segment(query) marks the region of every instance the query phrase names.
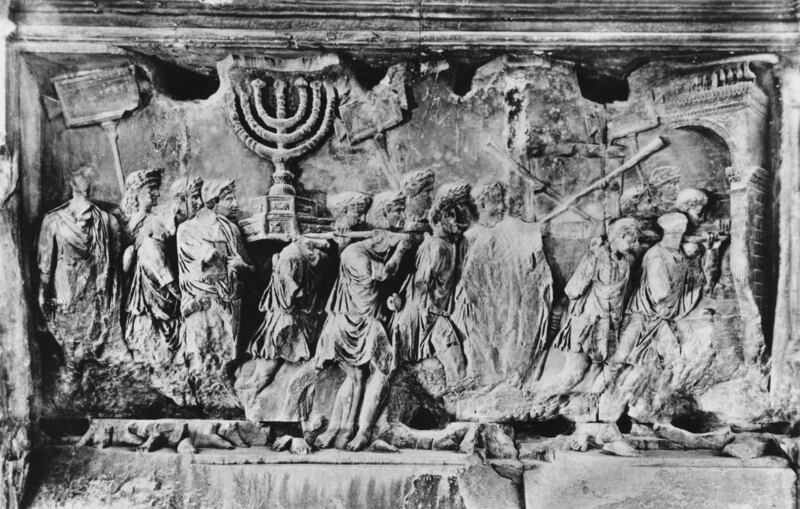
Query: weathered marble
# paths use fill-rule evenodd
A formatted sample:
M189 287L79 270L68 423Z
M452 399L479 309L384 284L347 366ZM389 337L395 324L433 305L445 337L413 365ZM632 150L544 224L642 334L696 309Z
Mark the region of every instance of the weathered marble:
M38 491L39 504L257 505L276 500L283 505L482 507L535 505L570 496L587 488L604 503L695 504L698 479L723 500L760 483L791 484L770 454L796 460L796 281L794 261L797 142L796 8L774 0L732 8L684 0L669 6L568 2L557 5L510 4L346 3L336 9L323 3L203 2L98 2L94 7L68 0L53 3L18 1L11 8L20 28L9 51L9 142L21 156L21 171L1 171L0 261L11 283L0 312L0 417L3 502L20 498L30 443L48 440L28 423L81 415L91 420L75 454L86 455L87 495ZM651 450L710 448L742 459L753 472L730 469L726 460L669 465L663 492L638 492L631 478L652 486ZM564 462L555 447L617 455L623 480L603 478L615 466L594 454ZM315 459L301 460L242 450L266 446ZM533 430L555 436L519 446L514 441ZM135 471L126 485L103 476L107 472ZM364 463L326 478L328 464ZM167 448L181 454L145 473ZM156 452L132 462L121 448ZM156 204L162 179L171 199ZM362 457L318 449L365 450ZM113 449L90 459L88 446ZM727 470L738 484L725 491ZM56 469L63 451L50 449Z
M685 507L720 508L730 507L757 508L767 507L782 508L794 507L796 503L796 475L782 463L745 467L739 461L700 453L690 455L660 450L638 459L620 458L593 453L559 452L552 463L538 463L524 474L526 507L650 507L681 508Z

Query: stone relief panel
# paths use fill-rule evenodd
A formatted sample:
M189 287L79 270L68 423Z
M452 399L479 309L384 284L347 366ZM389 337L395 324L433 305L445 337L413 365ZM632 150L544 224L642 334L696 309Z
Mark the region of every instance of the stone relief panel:
M723 424L748 425L777 409L768 408L766 273L769 175L763 153L766 99L748 60L703 65L651 64L633 73L629 101L605 106L583 98L573 65L543 58L498 58L476 69L469 92L460 96L447 87L447 63L396 64L371 86L335 55L300 59L229 57L218 65L220 88L208 99L182 102L167 97L137 73L142 102L120 120L110 154L105 131L94 126L71 130L56 116L43 123L53 142L42 148L53 184L43 179L41 220L36 277L43 332L43 387L48 418L87 414L97 418L191 417L301 423L302 433L276 445L299 452L332 447L347 449L410 447L453 449L477 430L464 422L541 422L563 417L578 424L575 448L626 417L653 434L660 424L689 420L697 431ZM157 440L178 447L194 424L177 424L162 431L98 423L86 438L103 442L105 431L148 449ZM227 420L202 435L234 445L245 442ZM125 189L115 188L115 161L121 161Z

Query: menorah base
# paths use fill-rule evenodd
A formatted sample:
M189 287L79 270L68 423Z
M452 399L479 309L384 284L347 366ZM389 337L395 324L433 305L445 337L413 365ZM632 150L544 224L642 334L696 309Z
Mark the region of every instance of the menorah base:
M255 211L251 216L239 222L247 243L266 240L290 241L294 236L310 233L324 233L332 230L332 219L327 217L319 217L317 204L312 200L291 195L281 195L277 196L263 196L250 201L250 209Z

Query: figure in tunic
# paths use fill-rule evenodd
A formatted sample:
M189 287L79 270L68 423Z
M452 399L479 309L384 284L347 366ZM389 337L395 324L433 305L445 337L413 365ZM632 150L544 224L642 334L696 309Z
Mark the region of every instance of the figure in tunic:
M621 218L609 225L607 239L598 239L580 261L564 290L570 301L566 319L554 341L554 347L566 351L566 361L552 388L554 392L567 392L585 378L590 382L597 378L616 344L619 333L625 301L629 288L629 280L640 233L638 221L632 218Z
M505 186L496 180L473 189L472 196L476 209L477 219L463 235L462 249L462 263L465 267L469 263L470 249L477 238L484 236L487 229L493 227L504 217L506 208L505 197ZM462 331L467 339L472 335L469 327L472 320L473 307L471 303L475 300L468 295L470 284L462 279L458 281L456 288L453 319L458 329Z
M267 359L271 362L266 374L261 380L262 388L270 383L284 361L297 362L310 359L313 354L320 328L325 316L324 309L331 269L328 253L330 246L325 240L299 237L273 257L272 276L258 307L266 314L261 325L250 340L248 350L253 357Z
M678 211L660 216L658 223L664 232L662 240L646 252L642 262L642 272L638 289L634 294L628 307L626 321L621 334L619 348L616 358L632 365L663 369L666 358L680 350L680 342L675 333L675 321L687 315L697 304L702 296L702 275L691 269L690 262L681 245L687 226L687 217Z
M449 184L443 186L437 191L429 216L433 231L433 235L427 235L417 250L415 269L404 284L403 307L397 314L393 323L392 338L400 360L415 361L437 356L444 367L448 383L454 384L465 376L466 362L462 348L463 336L451 319L455 303L455 287L460 275L463 233L469 226L474 215L470 194L470 184Z
M249 267L239 228L233 221L238 213L234 180L213 179L204 182L202 193L205 207L197 212L196 216L180 225L177 232L177 243L181 297L181 312L184 318L180 333L180 345L190 371L190 380L200 404L206 408L230 408L238 406L238 401L231 390L239 322L241 275Z
M464 233L466 249L456 298L455 325L465 334L464 350L467 361L468 382L481 385L503 383L520 387L536 374L535 367L547 351L544 347L552 298L552 275L544 255L540 224L522 221L524 207L520 206L518 193L514 193L514 216L507 213L507 190L504 184L495 182L478 189L474 196L479 213L478 223Z
M38 301L49 328L63 351L65 369L60 383L66 384L65 393L70 392L79 377L78 364L82 361L123 352L128 355L122 343L119 318L120 288L121 233L118 220L90 201L94 168L84 165L71 175L72 199L45 214L38 239L38 262L39 280Z
M169 236L161 218L152 213L152 208L157 204L163 169L137 171L128 176L126 184L125 213L129 217L128 232L133 244L126 249L123 266L129 280L126 301L126 341L135 358L157 366L170 357L169 353L176 345L179 316L179 291L175 274L166 257L166 242Z
M314 362L321 368L327 361L336 361L345 372L346 377L337 393L328 429L314 441L318 447L327 448L333 446L361 451L369 441L383 389L395 365L395 357L387 332L389 316L386 301L398 288L396 275L404 255L412 246L406 235L399 233L404 227L405 196L397 192L385 192L376 196L370 211L376 229L373 237L351 244L342 252L338 276L327 306L328 314L321 335Z

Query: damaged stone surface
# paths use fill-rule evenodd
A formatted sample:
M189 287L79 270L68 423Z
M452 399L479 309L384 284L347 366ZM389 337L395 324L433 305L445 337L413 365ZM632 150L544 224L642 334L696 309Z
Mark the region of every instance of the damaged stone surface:
M38 452L34 460L36 489L29 500L31 507L107 507L111 505L126 507L329 507L368 508L425 507L447 509L470 509L489 506L513 508L522 507L519 485L498 475L492 467L471 460L464 454L423 452L419 451L395 454L325 452L314 456L313 462L301 461L302 456L256 449L227 454L201 453L189 456L162 452L144 456L118 449L100 451L93 449L49 448Z
M705 508L744 507L752 508L763 507L790 508L796 505L796 477L793 471L780 465L742 467L738 460L697 453L693 455L663 451L637 459L620 458L593 453L584 454L563 452L555 462L539 464L524 473L526 507L661 507L668 508L701 507Z

